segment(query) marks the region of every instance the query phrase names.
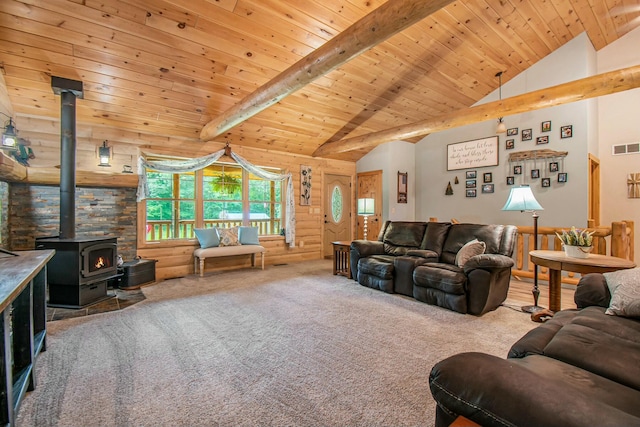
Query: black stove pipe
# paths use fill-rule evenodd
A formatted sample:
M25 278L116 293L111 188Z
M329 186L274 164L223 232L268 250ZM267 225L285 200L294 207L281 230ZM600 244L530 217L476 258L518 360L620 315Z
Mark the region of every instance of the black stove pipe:
M75 208L76 168L76 97L83 98L83 85L81 81L52 76L51 83L54 93L61 96L61 142L60 175L60 224L59 239L74 239L76 235Z
M72 92L64 91L61 94L61 140L60 193L60 239L73 239L76 235L75 210L75 197L76 177L75 173L76 165L76 97Z

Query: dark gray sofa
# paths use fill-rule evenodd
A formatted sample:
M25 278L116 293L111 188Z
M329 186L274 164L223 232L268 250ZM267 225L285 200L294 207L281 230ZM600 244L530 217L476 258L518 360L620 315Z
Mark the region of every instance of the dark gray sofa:
M582 277L576 290L575 301L579 310L567 310L556 313L552 319L532 330L512 346L507 359L480 353L462 353L443 360L434 366L430 375L430 388L437 405L436 426L447 426L459 415L482 425L492 426L640 426L640 320L636 318L613 316L604 314L611 298L603 275L593 272Z
M361 285L385 291L410 296L427 303L440 306L462 313L480 315L496 308L506 299L513 262L511 257L515 244L517 228L511 225L455 224L444 222L412 222L386 221L381 230L377 241L356 240L351 243L350 258L352 275ZM485 253L471 257L461 268L456 263L456 255L465 244L475 238L487 245Z

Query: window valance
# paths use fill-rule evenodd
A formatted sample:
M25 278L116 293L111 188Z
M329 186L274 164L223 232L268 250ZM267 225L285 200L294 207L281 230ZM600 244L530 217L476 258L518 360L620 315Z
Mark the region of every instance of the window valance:
M144 156L140 156L138 162L139 181L137 193L137 200L139 202L147 198L149 193L147 177L146 173L147 169L159 172L172 173L181 173L194 172L209 166L217 161L226 151L222 149L209 155L193 159L179 160L159 160L155 161L147 160ZM285 241L291 247L295 247L295 201L292 177L292 173L280 174L269 171L252 164L242 157L232 151L230 155L241 167L253 174L263 179L275 181L286 181L285 204Z

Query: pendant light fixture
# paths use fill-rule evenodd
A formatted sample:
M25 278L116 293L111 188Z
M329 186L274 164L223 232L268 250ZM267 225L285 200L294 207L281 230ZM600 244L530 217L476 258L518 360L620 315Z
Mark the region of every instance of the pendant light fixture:
M505 133L506 133L506 125L503 120L503 117L500 117L496 128L496 134ZM502 95L501 91L502 83L501 77L503 73L504 72L500 71L494 75L499 78L499 96L500 102L502 99Z

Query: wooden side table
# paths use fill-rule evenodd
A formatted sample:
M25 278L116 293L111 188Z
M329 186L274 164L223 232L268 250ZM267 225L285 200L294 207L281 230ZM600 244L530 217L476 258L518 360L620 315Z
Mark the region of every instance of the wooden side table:
M561 310L561 274L562 270L584 274L591 273L601 273L610 272L622 269L634 268L637 265L631 261L621 258L596 254L589 254L588 258L579 258L569 257L565 255L564 251L534 250L529 253L532 262L537 265L549 268L549 309L554 312Z
M336 241L332 242L333 248L333 275L342 275L348 278L352 278L351 274L350 265L350 249L351 241Z

